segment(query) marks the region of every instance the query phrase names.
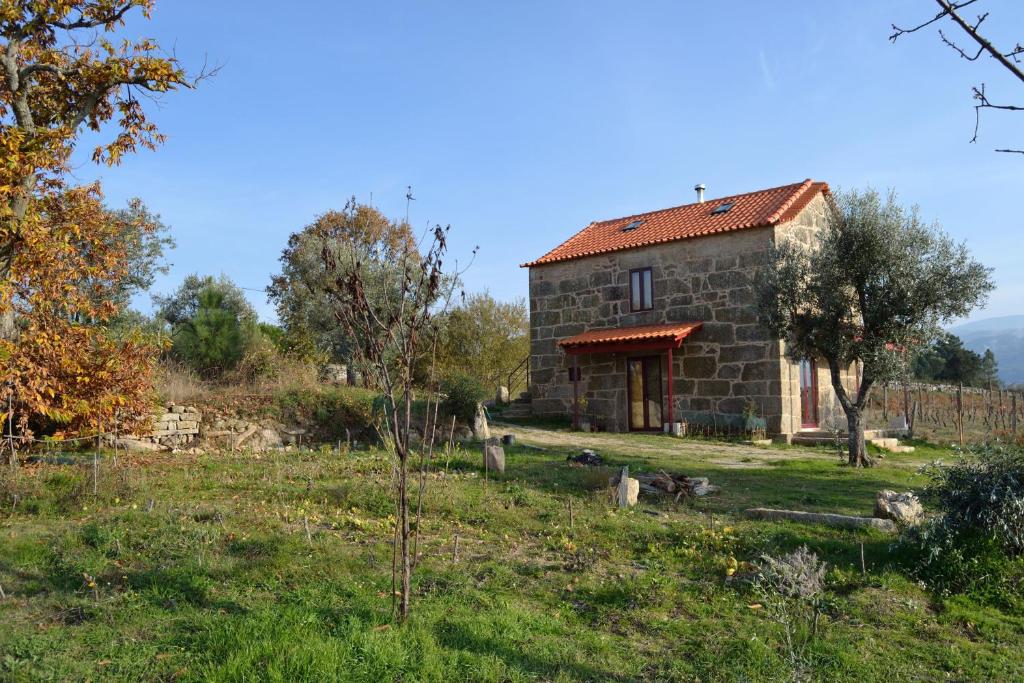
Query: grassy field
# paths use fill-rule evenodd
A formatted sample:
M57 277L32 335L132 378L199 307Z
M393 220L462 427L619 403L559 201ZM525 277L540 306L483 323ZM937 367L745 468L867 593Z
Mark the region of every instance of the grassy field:
M943 451L891 457L869 471L850 471L826 450L766 449L655 436L575 435L552 430L516 428L521 445L507 450L507 473L483 481L475 449L435 462L429 475L411 621L401 628L391 624L391 471L386 456L380 452L166 455L101 462L98 495L94 496L90 465L37 465L23 468L16 481L7 481L0 535L0 681L330 681L600 681L665 680L776 681L791 678L780 626L768 617L750 585L725 580L729 557L745 561L807 545L829 563L827 615L808 657L816 681L1024 680L1024 617L957 597L932 596L906 576L887 536L795 524L744 521L739 513L751 505L870 514L875 490L915 487L917 465ZM607 468L570 468L563 458L583 443L596 448L611 465L709 476L721 492L689 503L642 496L638 508L620 512L610 505ZM859 568L862 542L868 573Z

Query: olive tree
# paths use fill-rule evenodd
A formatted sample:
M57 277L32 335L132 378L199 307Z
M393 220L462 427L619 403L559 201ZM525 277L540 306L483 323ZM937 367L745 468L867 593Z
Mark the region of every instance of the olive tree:
M806 244L783 239L773 247L768 264L759 277L757 303L760 321L783 340L789 359L820 358L828 364L833 388L848 420L850 466L870 466L864 439L864 408L875 384L904 378L912 351L938 337L943 323L966 315L983 302L992 288L991 271L972 258L965 245L954 242L935 225L924 224L917 209L900 207L893 191L884 198L873 190L836 193L828 198L825 226ZM856 364L862 369L858 388L852 392L841 383L843 370Z
M316 217L313 222L291 235L280 257L281 272L273 276L267 292L285 332L285 343L292 352L347 364L355 359L350 331L336 322L334 304L329 293L340 273L327 268L323 256L325 248L333 253L333 262L343 269L358 261L363 269L362 277L370 299L378 302L386 299L402 278L403 264L397 261L399 255L418 256L415 238L407 222L390 219L376 208L356 202L353 197L341 211L333 210ZM386 249L389 259L370 258L375 249Z

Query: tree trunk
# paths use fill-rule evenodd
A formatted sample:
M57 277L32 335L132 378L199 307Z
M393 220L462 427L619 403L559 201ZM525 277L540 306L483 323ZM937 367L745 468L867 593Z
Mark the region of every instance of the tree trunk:
M18 336L17 331L15 314L13 308L6 307L0 311L0 340L16 341Z
M401 533L401 595L399 615L399 621L404 623L409 616L411 564L410 559L410 527L408 497L408 454L406 450L401 457L399 477L399 498Z
M848 451L849 455L848 462L851 467L868 467L873 464L867 454L864 430L864 420L862 411L858 408L852 407L847 410L848 428Z

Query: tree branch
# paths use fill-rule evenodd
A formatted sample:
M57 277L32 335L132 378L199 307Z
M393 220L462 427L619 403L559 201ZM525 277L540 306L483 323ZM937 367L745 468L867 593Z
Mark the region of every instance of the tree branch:
M99 17L89 18L85 16L84 12L79 14L78 18L73 21L55 21L50 24L58 28L70 31L75 30L97 28L101 26L105 27L120 22L128 11L129 11L138 3L130 1L108 14Z
M972 26L958 14L957 10L971 3L952 4L945 0L935 0L945 12L955 22L988 53L1020 80L1024 83L1024 71L1013 61L1000 51L988 40L979 34L977 27L987 14L980 17L977 25Z
M909 29L903 29L894 24L891 25L894 32L889 38L890 42L894 42L900 37L905 34L916 32L940 20L949 14L948 9L943 9L931 19L919 25ZM953 9L960 9L976 2L978 0L966 0L968 1L953 5Z

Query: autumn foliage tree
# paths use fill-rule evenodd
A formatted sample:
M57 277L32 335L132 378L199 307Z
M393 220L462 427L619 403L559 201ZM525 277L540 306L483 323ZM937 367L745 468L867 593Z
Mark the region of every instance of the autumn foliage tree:
M174 57L165 55L154 41L112 39L133 9L148 18L153 7L153 0L4 0L0 5L0 209L0 354L9 372L0 399L16 398L23 411L57 420L70 429L97 422L117 403L134 404L141 394L131 382L118 382L117 377L136 375L149 362L139 339L116 342L105 337L102 327L72 320L106 320L113 314L112 305L96 297L109 282L124 280L109 245L117 241L109 231L120 224L103 210L99 187L68 188L66 175L83 128L98 132L113 127L113 137L92 150L92 159L112 166L139 148L155 148L164 139L147 115L142 101L194 83ZM100 288L84 297L89 286ZM18 418L27 425L28 414Z
M128 231L144 234L155 229L153 224L105 210L97 185L50 193L39 205L38 220L23 224L25 240L34 248L17 250L14 259L11 303L19 322L18 342L0 345L0 354L7 369L6 399L10 397L22 434L41 427L61 433L98 431L112 426L116 418L127 428L147 413L153 391L149 380L158 350L155 342L140 332L114 337L103 324L120 311L116 291L130 274L130 266L119 250L110 248L114 237Z

